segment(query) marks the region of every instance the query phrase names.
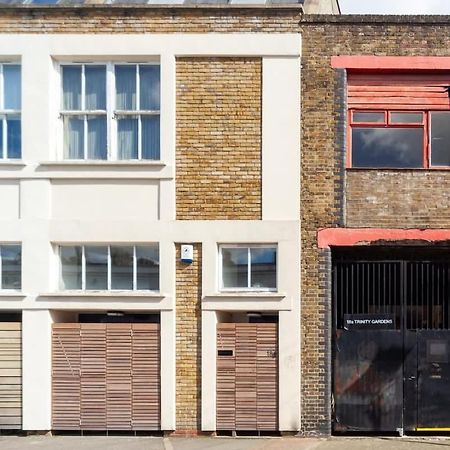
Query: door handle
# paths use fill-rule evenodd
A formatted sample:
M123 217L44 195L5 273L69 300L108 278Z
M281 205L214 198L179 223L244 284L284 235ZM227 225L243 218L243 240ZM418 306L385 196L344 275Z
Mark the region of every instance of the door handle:
M416 379L416 376L412 376L408 377L408 380L412 381Z

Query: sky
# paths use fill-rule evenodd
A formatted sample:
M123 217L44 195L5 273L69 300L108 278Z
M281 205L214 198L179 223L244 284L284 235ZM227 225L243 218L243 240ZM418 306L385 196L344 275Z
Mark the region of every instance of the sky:
M450 14L450 0L339 0L339 2L342 14Z

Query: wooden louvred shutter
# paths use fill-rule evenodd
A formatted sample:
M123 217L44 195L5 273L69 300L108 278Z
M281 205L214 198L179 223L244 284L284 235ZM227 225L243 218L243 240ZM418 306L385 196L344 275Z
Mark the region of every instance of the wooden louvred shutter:
M63 430L77 429L92 430L160 430L160 324L76 324L53 324L53 367L52 371L53 407L53 428Z
M236 430L257 430L257 393L256 380L257 358L257 332L255 324L236 324Z
M22 368L21 363L22 359L21 346L21 323L15 322L0 322L0 429L21 429L22 425Z
M450 73L431 74L416 72L406 73L364 73L348 72L348 107L355 109L383 109L406 110L450 110L450 99L446 89L450 83Z
M102 430L106 429L107 422L106 417L107 408L106 401L106 324L88 324L81 324L81 428L87 430Z
M131 324L124 324L106 324L106 345L106 372L107 394L106 398L107 416L107 426L108 430L132 430L132 337Z
M134 430L160 430L160 424L160 328L159 324L133 324L132 327L132 374L132 426Z
M257 373L256 377L257 395L257 430L278 430L278 324L266 323L268 324L257 324Z
M232 324L224 323L217 326L217 361L216 426L218 430L246 430L250 431L267 430L274 431L278 429L278 325L271 323L246 324L240 323Z
M218 325L217 334L217 387L216 402L217 406L216 423L217 429L222 430L234 430L236 427L235 415L236 411L235 394L236 390L235 380L236 376L235 357L235 324L224 323Z
M62 430L75 430L80 429L80 407L81 397L80 374L80 350L81 346L80 325L76 323L66 324L53 324L52 335L52 428Z

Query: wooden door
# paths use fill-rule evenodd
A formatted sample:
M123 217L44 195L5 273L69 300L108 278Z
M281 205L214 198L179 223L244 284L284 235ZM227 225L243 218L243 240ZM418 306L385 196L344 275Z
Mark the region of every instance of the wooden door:
M21 323L13 322L0 322L0 429L22 429L22 367L21 363L22 359L21 344Z
M60 430L80 429L89 430L160 430L160 337L159 324L115 324L92 323L90 324L53 324L53 347L52 377L53 407L53 429Z
M269 430L276 431L278 428L278 324L266 323L251 324L243 323L237 324L219 324L217 332L217 388L216 399L217 403L216 424L218 430L246 430L250 431Z

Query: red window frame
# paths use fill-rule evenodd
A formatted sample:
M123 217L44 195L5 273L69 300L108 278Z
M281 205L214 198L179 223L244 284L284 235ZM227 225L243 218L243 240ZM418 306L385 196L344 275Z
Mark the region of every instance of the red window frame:
M415 110L375 109L352 109L348 109L348 123L347 144L348 148L346 160L346 167L350 169L361 170L372 169L383 170L383 167L352 167L352 129L355 128L419 128L423 128L423 166L420 168L385 167L386 170L421 170L425 169L436 170L450 170L450 166L431 166L431 142L430 135L431 125L430 120L432 112L445 112L440 110L433 111L429 110ZM422 114L422 123L416 122L392 123L391 118L392 113L415 114ZM384 113L384 122L355 122L353 118L355 113Z

